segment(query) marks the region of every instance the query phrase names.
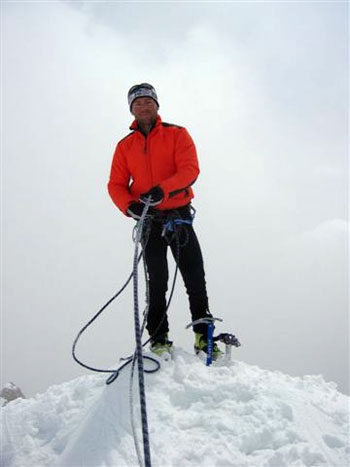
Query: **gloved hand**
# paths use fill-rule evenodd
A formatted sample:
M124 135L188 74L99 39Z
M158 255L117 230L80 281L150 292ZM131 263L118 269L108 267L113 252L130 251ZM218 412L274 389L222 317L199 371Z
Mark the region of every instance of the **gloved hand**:
M152 188L151 188L148 192L141 194L139 199L142 203L146 203L149 197L150 197L150 206L155 206L161 203L164 197L164 193L160 186L156 186Z
M127 210L127 213L133 218L137 220L139 220L140 219L143 212L145 206L143 203L139 202L132 202L129 206Z

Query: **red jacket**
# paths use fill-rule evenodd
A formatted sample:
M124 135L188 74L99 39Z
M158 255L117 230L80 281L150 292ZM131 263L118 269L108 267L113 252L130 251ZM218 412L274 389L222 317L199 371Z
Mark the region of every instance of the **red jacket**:
M161 187L164 193L164 200L158 205L156 209L165 210L187 205L194 196L191 186L197 178L199 173L199 168L196 150L193 140L185 128L175 125L162 122L161 118L158 114L155 126L146 137L138 129L137 122L134 121L130 128L133 132L118 142L113 158L108 189L110 195L113 201L122 212L127 215L127 209L131 202L139 201L139 196L157 185Z

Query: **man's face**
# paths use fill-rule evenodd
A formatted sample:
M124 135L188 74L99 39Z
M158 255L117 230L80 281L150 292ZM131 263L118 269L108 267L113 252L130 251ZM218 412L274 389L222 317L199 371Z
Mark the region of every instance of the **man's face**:
M133 102L132 106L131 111L137 121L141 124L153 124L157 117L158 110L158 106L156 102L152 98L148 97L139 97Z

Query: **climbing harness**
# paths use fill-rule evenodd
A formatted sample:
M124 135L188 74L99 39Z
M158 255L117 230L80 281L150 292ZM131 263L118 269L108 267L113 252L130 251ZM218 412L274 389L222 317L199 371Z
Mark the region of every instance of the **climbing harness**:
M175 237L178 247L184 247L188 241L189 235L187 229L180 229L184 225L192 225L194 220L196 211L194 207L190 205L189 212L185 218L183 218L178 210L173 211L172 215L168 214L167 218L164 220L162 232L162 236L167 242L170 246ZM181 233L185 233L185 238L182 243L180 240ZM177 257L175 259L177 265L178 263L179 252L177 253Z

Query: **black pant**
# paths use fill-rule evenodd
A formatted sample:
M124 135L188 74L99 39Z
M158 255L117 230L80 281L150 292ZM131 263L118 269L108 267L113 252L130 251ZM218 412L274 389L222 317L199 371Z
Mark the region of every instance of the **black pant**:
M166 309L166 294L168 287L168 270L167 253L169 245L183 278L189 300L192 321L212 315L208 311L208 301L203 260L199 242L191 224L181 224L174 227L174 231L167 231L165 236L163 235L165 223L170 219L181 218L186 220L191 219L190 208L186 206L177 210L166 211L159 217L151 221L145 241L144 252L147 267L149 284L149 307L147 321L147 329L151 337L155 338L169 331ZM207 324L199 324L194 326L194 331L206 335L207 329Z

